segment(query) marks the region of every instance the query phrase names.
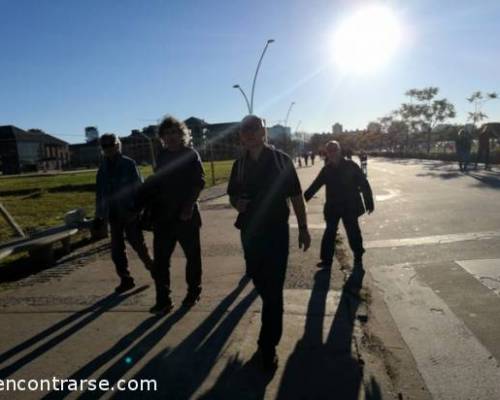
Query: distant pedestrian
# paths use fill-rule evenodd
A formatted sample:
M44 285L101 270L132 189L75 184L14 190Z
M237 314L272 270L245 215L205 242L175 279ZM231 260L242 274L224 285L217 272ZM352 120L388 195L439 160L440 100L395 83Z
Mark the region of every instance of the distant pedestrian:
M475 163L475 169L478 170L478 163L482 161L484 162L484 166L485 170L490 169L489 163L490 151L490 139L492 138L491 129L488 125L485 125L481 131L479 135L478 144L478 148Z
M134 161L121 153L121 142L114 134L103 134L100 139L100 144L104 157L97 172L96 181L96 220L102 224L109 222L111 234L111 256L121 283L114 289L118 293L122 293L133 288L135 283L129 272L125 241L125 237L149 271L152 267L153 262L145 243L143 234L138 222L139 216L134 209L134 193L143 180Z
M251 278L262 301L261 327L258 343L259 351L262 357L263 365L266 369L274 369L277 364L276 348L282 336L283 312L283 291L289 251L289 212L288 199L290 199L297 218L299 230L299 247L303 247L304 251L308 249L310 241L301 186L291 159L284 153L265 144L265 129L260 118L251 114L243 119L240 125L240 139L245 152L233 165L227 190L231 205L239 212L235 225L240 231L246 266L246 275Z
M311 161L311 163L314 167L315 162L316 154L315 152L311 152L310 155Z
M359 157L361 169L366 178L367 175L367 164L368 156L366 152L365 151L361 151L359 155Z
M349 281L353 288L357 289L361 288L364 274L362 259L364 251L362 237L358 221L359 217L367 211L370 215L374 210L374 205L371 188L366 178L356 163L341 156L342 152L340 144L336 141L329 141L326 146L326 151L329 162L321 171L303 195L308 202L322 186L326 185L326 203L324 207L324 216L326 223L326 227L321 244L321 261L317 266L321 268L330 268L333 262L338 224L341 218L345 228L350 246L354 254L354 265L353 272ZM362 200L360 193L363 195L364 204Z
M309 156L308 152L304 152L303 155L304 160L306 168L308 165Z
M156 290L156 303L149 311L154 314L162 315L171 311L174 305L171 298L170 279L171 256L177 243L179 243L184 252L186 259L186 271L187 293L182 305L189 308L199 301L202 288L201 284L202 268L200 238L201 217L198 208L197 202L199 195L205 184L204 172L199 154L189 146L190 137L188 129L184 123L174 118L169 116L160 123L158 131L163 147L157 158L157 166L154 174L145 183L139 192L140 202L144 205L149 199L153 223L153 230L154 264L152 272Z
M470 126L465 126L464 128L459 130L455 143L456 145L456 150L459 166L460 171L467 172L468 165L470 160L470 156L472 141L472 134Z

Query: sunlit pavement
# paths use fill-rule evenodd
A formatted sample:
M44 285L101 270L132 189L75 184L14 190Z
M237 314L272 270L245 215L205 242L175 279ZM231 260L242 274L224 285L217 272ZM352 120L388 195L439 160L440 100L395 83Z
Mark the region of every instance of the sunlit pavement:
M85 263L75 266L69 261L16 284L0 294L0 378L106 378L114 385L121 379L157 379L157 392L122 392L117 398L333 398L391 398L410 393L415 398L428 398L423 386L429 388L434 398L453 399L489 399L498 397L500 346L498 342L500 301L495 283L500 255L499 172L459 173L454 165L428 161L371 159L368 164L369 178L377 200L375 214L361 218L366 247L365 264L370 274L367 278L375 305L378 296L384 299L391 317L385 325L393 331L385 349L402 359L411 354L394 378L400 386L394 388L385 368L385 361L366 346L363 321L386 317L378 310L367 312L366 304L351 296L341 295L344 276L337 263L331 271L319 271L315 267L322 230L322 193L307 205L314 246L305 254L296 249L297 230L292 227L290 263L285 289L285 317L284 336L278 350L280 363L274 374L262 374L253 358L259 326L260 304L250 284L241 280L244 269L238 234L233 225L235 214L223 196L202 204L203 230L204 289L201 302L190 310L175 308L172 314L160 319L150 317L147 311L154 299L151 279L132 254L131 269L136 278L137 290L123 296L110 295L117 282L107 251L87 251ZM180 305L185 289L182 253L177 249L173 259L172 283L174 301ZM321 167L317 164L298 171L305 189ZM9 393L9 398L40 398L47 394L39 392ZM83 398L113 397L114 392L85 392ZM61 393L51 392L51 398L63 398ZM416 364L419 371L414 377L410 370ZM83 394L76 392L69 394L72 399Z

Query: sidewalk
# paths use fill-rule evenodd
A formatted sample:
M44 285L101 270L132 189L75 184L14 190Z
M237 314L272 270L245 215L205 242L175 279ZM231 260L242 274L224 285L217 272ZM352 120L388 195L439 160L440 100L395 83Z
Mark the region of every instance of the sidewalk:
M154 302L154 291L151 280L134 253L130 250L132 272L138 288L121 296L111 294L117 282L109 255L103 248L88 252L85 264L63 263L0 294L0 379L49 379L53 377L73 379L107 378L112 385L123 379L156 379L157 392L121 392L117 398L220 399L366 399L398 399L388 375L381 343L374 347L366 327L369 314L366 301L341 292L345 274L336 263L330 272L315 268L322 231L313 229L313 247L306 253L299 252L297 245L297 230L291 227L291 253L285 289L284 335L278 349L280 364L274 375L262 373L253 359L260 325L260 303L252 285L243 278L244 264L237 231L233 227L235 213L228 205L224 186L217 186L204 191L202 209L203 222L202 239L204 268L202 301L188 311L178 307L185 293L184 260L181 250L176 248L171 269L173 298L177 305L171 314L160 319L151 316L147 311ZM58 399L69 393L69 398L111 398L114 392L53 392L46 398ZM310 223L320 223L319 211L322 199L313 199L309 207ZM46 392L9 392L9 398L43 398ZM298 170L304 187L318 170L318 166ZM372 301L369 290L363 289L361 298ZM341 251L343 264L349 264L349 254Z

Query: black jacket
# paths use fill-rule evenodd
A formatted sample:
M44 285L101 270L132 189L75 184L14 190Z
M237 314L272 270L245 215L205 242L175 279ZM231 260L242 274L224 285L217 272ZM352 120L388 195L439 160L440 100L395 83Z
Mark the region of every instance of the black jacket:
M324 166L316 178L303 195L308 202L322 186L326 184L326 201L324 209L324 214L326 219L335 216L354 215L359 216L364 214L365 210L374 210L374 204L371 188L366 178L357 164L350 160L342 159L337 166L330 163ZM361 198L362 193L364 204Z
M199 154L193 149L186 147L179 151L173 152L166 149L162 150L158 155L157 160L157 167L154 174L148 178L142 186L139 191L137 202L142 207L147 205L151 208L153 221L155 225L177 221L184 205L194 202L193 222L201 225L201 221L196 200L196 193L204 187L205 183L203 166Z

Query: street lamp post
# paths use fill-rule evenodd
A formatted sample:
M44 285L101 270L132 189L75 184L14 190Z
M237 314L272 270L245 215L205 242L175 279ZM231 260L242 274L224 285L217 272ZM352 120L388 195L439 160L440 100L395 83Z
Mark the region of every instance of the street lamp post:
M274 39L268 39L259 60L253 80L251 93L250 108L250 114L254 113L253 112L253 102L255 89L256 81L261 64L264 56L269 45L270 44L274 42Z
M239 90L243 96L245 100L247 106L248 112L250 115L251 113L251 107L248 98L243 90L239 84L235 84L234 86L233 84L233 88L238 89L240 89Z
M257 78L263 58L266 52L269 45L274 42L274 39L268 39L259 59L255 73L253 79L252 87L251 92L250 101L245 93L239 84L234 84L232 87L239 90L243 96L245 100L249 114L253 114L253 104L256 82Z
M291 112L292 107L295 105L295 102L291 102L291 103L288 109L284 123L285 128L287 127L289 116Z

